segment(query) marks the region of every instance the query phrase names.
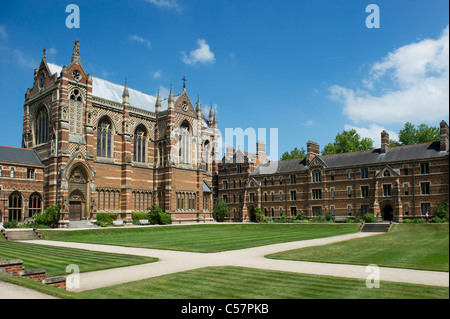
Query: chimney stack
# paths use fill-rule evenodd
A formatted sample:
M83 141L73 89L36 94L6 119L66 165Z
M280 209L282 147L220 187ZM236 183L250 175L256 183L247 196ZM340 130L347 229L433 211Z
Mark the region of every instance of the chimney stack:
M389 135L387 131L383 130L381 133L381 153L386 153L388 148L389 148Z
M321 155L320 154L320 145L312 141L308 141L307 144L307 157L306 159L307 163L305 164L309 165L315 156Z
M447 123L443 120L440 123L440 151L448 151L449 149L449 128Z
M260 163L267 163L268 161L266 153L266 145L264 142L258 141L256 146L257 148L257 159L258 159Z

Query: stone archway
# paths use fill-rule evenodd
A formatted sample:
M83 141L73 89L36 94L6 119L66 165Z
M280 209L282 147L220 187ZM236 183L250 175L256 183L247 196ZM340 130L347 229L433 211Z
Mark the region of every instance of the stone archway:
M68 200L69 210L69 220L81 220L86 219L89 212L90 194L90 181L86 170L83 165L76 165L71 169L68 180L68 192L69 196Z
M391 205L388 204L384 206L383 211L383 220L390 221L392 221L394 218L394 211Z

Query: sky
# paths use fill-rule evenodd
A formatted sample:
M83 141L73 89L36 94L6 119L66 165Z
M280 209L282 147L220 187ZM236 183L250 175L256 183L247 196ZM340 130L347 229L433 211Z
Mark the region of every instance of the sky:
M441 120L449 121L449 4L447 0L297 0L190 0L66 1L61 0L31 1L0 1L0 110L0 145L21 146L24 96L27 89L32 86L34 69L39 66L45 47L47 61L62 65L69 65L74 41L79 40L83 69L95 76L123 85L126 78L129 87L149 94L167 96L171 85L175 94L181 93L183 86L182 77L187 77L186 90L193 103L199 98L206 117L211 106L216 110L219 130L224 137L226 129L255 130L257 140L266 141L269 159L276 160L286 151L303 147L311 140L323 147L334 140L337 133L354 128L363 137L372 137L375 147L380 146L380 133L385 128L395 140L406 122L438 126ZM68 28L75 22L72 10L66 10L71 3L79 7L79 28ZM247 143L239 148L254 151L255 146ZM272 138L271 129L277 129L277 138ZM373 3L379 10L365 10Z

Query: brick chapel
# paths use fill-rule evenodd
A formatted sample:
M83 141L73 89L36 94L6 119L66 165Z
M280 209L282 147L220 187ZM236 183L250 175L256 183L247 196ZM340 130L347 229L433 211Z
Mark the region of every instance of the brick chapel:
M202 113L200 102L192 103L184 85L181 94L174 95L171 88L169 97L164 99L129 88L127 84L120 85L92 76L82 65L79 42L75 41L69 65L60 66L46 61L45 50L39 68L35 69L33 86L26 91L23 113L23 137L22 148L36 153L40 159L38 176L43 184L36 192L40 197L40 209L57 203L61 208L61 218L67 220L80 220L94 218L97 211L116 213L127 223L131 223L131 212L144 211L155 203L174 218L201 221L212 220L213 175L218 169L214 146L218 140L216 115L212 108L208 117ZM7 202L3 219L16 218L23 220L32 215L28 203L28 194L21 194L19 189L16 193L22 201L16 205L21 214L10 215Z

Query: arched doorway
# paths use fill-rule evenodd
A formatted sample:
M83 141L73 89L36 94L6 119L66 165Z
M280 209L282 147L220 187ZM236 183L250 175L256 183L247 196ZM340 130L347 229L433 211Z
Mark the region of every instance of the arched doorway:
M69 220L75 221L77 220L81 220L83 216L84 217L85 213L84 212L85 202L83 194L78 190L75 190L70 194L69 199Z
M90 197L89 189L90 191L88 175L86 171L82 165L76 165L71 171L69 175L68 183L69 199L68 197L69 211L69 220L81 220L86 218L89 212L87 203L89 203Z
M255 208L253 207L249 207L250 216L250 220L251 222L255 222L257 221L255 212Z
M393 209L391 205L385 205L383 211L383 219L387 221L392 221L394 218Z

